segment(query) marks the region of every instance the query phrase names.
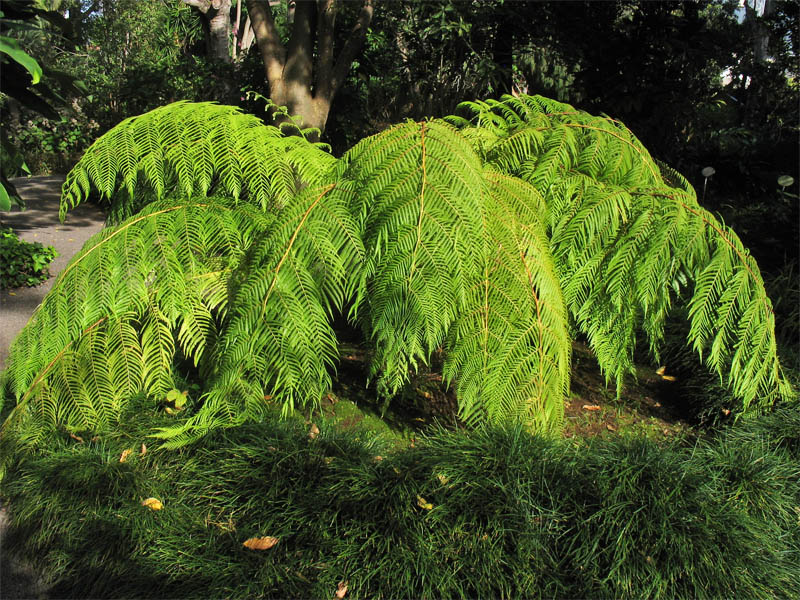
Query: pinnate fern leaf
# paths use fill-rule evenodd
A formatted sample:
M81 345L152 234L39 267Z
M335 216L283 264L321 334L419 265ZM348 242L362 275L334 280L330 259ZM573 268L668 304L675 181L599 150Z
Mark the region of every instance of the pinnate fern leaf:
M137 215L92 237L61 273L54 286L10 348L6 380L18 403L3 429L15 428L20 419L32 422L24 428L33 439L55 425L76 429L102 429L114 423L127 400L139 392L161 398L173 385L170 371L177 350L198 364L207 350L207 341L216 337L215 315L226 310L226 280L255 233L266 230L270 218L259 211L218 199L166 200L149 205Z
M94 143L68 175L62 192L61 215L86 200L93 188L110 204L112 220L119 220L135 213L150 199L162 199L167 195L186 198L211 194L225 194L237 199L241 197L263 209L279 207L289 201L303 185L314 180L329 169L334 161L333 157L301 137L284 136L277 127L264 125L256 116L242 114L236 107L204 103L177 102L125 120L113 128Z

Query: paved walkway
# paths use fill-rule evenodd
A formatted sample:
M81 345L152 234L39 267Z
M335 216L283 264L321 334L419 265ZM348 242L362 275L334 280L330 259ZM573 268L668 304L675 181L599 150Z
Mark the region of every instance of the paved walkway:
M64 178L60 176L20 178L11 180L27 203L27 210L21 211L17 208L9 212L0 212L0 222L13 228L23 240L54 246L60 255L50 264L50 279L35 288L20 288L12 290L0 290L0 370L2 370L12 340L27 322L35 309L52 286L56 276L82 247L85 242L103 227L104 217L96 206L88 204L81 205L69 213L64 224L58 221L58 211L61 188Z
M65 178L58 176L20 178L12 180L28 206L25 211L0 212L0 223L11 226L23 240L54 246L60 255L50 265L50 278L38 287L0 290L0 370L3 369L9 346L14 338L26 323L47 292L51 289L56 276L89 238L102 228L105 218L96 206L85 204L70 212L64 224L58 221L58 212L61 186ZM45 593L34 571L26 565L20 563L3 551L2 537L7 523L6 508L0 505L0 599L23 598L46 598Z

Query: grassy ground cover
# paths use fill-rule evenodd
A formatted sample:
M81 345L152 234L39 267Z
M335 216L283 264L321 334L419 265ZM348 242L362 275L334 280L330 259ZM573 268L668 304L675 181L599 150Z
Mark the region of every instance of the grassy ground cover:
M145 432L171 418L133 406L117 432L92 439L65 434L39 453L19 458L7 474L1 490L14 512L6 550L23 555L47 573L54 597L209 598L330 597L347 586L346 598L419 597L635 597L661 598L796 597L800 594L800 419L796 408L741 423L716 436L695 442L679 436L601 436L566 439L537 438L517 429L486 429L470 432L432 428L420 435L389 428L377 435L353 422L358 411L340 401L335 415L317 418L314 423L272 420L215 433L182 451L164 452L149 448ZM266 550L250 550L242 544L252 538L277 538L277 544ZM150 497L160 501L160 511L141 504Z

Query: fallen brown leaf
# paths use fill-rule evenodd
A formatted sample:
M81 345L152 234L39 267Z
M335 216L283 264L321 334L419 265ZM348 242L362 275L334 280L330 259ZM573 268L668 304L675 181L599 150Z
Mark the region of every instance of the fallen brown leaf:
M252 550L266 550L272 548L279 542L279 538L270 536L264 536L266 537L251 538L243 542L243 546Z
M429 502L423 497L418 495L417 498L417 505L421 508L422 508L426 510L430 510L433 508L433 504Z
M654 372L658 375L662 376L664 375L666 370L666 366L661 366Z
M449 481L449 479L446 475L439 473L441 474L437 474L437 478L442 485L446 485Z
M582 407L584 410L593 411L601 410L601 406L597 405L583 405Z
M336 589L335 596L336 600L342 600L345 596L348 590L348 581L340 581L337 586L337 591Z
M71 438L79 443L84 443L84 442L83 438L72 433L70 433L70 438Z
M375 455L373 459L374 461L378 462L383 460L383 457L379 455Z
M142 455L142 456L146 454L147 450L146 445L143 443L141 444L140 455Z
M616 427L610 424L607 424L606 427L609 431L616 431Z
M662 380L663 380L672 382L677 381L677 377L670 375L663 375L661 376Z
M126 462L128 457L132 452L132 450L130 449L125 449L121 454L120 459L119 457L119 462L122 463Z
M308 437L313 440L314 439L319 435L320 431L317 425L312 423L310 428L309 430Z

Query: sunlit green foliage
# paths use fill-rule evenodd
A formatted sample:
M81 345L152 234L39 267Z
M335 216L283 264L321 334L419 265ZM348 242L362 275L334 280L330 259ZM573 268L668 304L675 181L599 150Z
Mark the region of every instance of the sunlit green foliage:
M657 354L666 316L675 301L688 301L691 345L742 399L745 409L791 393L781 374L775 348L773 314L757 266L733 232L700 207L691 188L680 175L653 160L624 124L539 97L523 97L466 104L470 118L408 122L362 141L337 161L301 136L289 138L228 106L178 103L126 120L97 141L73 170L64 187L63 210L84 200L93 188L110 200L114 216L134 215L98 236L74 259L12 349L7 377L18 403L2 433L37 439L45 425L89 429L112 426L126 398L141 392L156 400L171 387L171 368L182 356L194 362L202 378L202 393L178 419L155 434L175 448L212 430L262 418L269 398L286 412L318 402L330 387L339 352L333 321L342 313L362 328L371 347L372 373L385 395L396 393L419 366L441 350L446 381L457 389L460 416L468 423L520 421L538 432L559 432L569 383L571 340L579 332L587 336L603 371L620 386L631 369L636 338L642 330ZM169 195L139 212L142 203Z

